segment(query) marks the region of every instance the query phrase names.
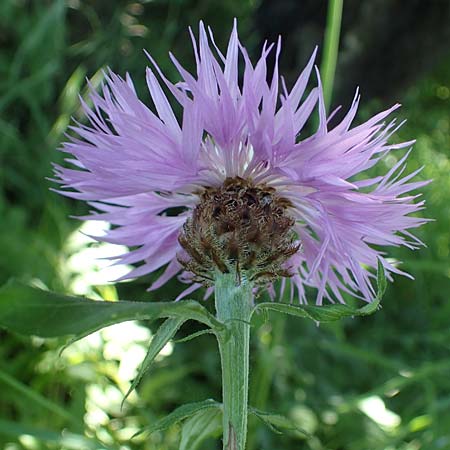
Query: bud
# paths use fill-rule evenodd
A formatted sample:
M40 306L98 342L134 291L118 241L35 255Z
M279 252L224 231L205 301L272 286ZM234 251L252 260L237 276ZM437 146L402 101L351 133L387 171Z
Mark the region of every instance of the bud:
M289 200L278 195L274 188L266 185L256 185L252 181L237 177L225 179L222 186L216 188L208 187L199 192L200 201L193 211L192 215L185 223L179 238L179 242L189 256L188 260L177 257L185 269L194 274L194 281L200 282L206 285L212 285L217 273L235 273L237 285L244 279L256 285L265 285L282 276L287 277L291 276L284 264L288 258L297 252L301 246L296 242L296 235L292 228L296 220L288 215L288 208L292 206Z

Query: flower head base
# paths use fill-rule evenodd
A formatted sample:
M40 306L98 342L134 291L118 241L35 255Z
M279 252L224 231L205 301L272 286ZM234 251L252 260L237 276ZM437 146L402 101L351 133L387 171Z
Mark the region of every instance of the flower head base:
M197 67L196 78L188 72L170 55L183 80L175 85L166 79L154 61L149 57L168 90L184 110L180 125L153 70L147 68L147 84L155 107L152 111L138 99L130 77L123 79L110 71L101 95L91 88L92 108L82 102L89 124L71 127L79 137L72 137L62 150L73 155L68 161L76 167L71 169L55 165L56 176L64 195L88 201L97 211L81 219L106 220L116 226L97 239L135 248L115 258L117 264L142 263L126 276L132 278L151 273L165 266L165 270L149 289L156 289L178 274L182 281L192 283L183 295L211 282L215 271L234 271L258 284L267 284L280 275L282 291L290 275L292 299L296 286L299 302L306 302L306 287L316 288L316 304L322 304L323 300L344 302L343 291L371 302L375 295L371 281L380 260L390 281L392 272L405 274L387 260L382 246L406 246L413 249L422 244L410 231L428 220L409 215L422 209L424 204L411 191L425 185L427 181L409 182L419 171L402 177L408 152L385 175L367 179L359 174L379 163L388 153L410 146L412 142L390 145L387 140L398 128L394 120L385 124L384 120L398 105L376 115L361 125L351 127L358 108L358 93L342 121L331 129L326 115L319 73L317 85L304 96L314 63L315 53L289 92L283 81L280 94L278 64L281 45L278 41L272 79L267 81L267 57L274 47L264 45L259 60L253 65L245 49L239 42L235 23L226 53L222 54L201 22L199 44L191 33ZM311 136L304 138L304 127L315 107L319 111L319 126ZM244 61L242 81L238 77L240 57ZM167 214L175 209L181 212L177 215Z
M195 208L191 217L186 220L178 241L192 259L186 261L179 259L184 268L195 275L195 281L213 286L216 272L226 273L235 272L239 284L242 277L256 285L266 285L281 276L288 277L293 276L283 264L299 250L300 245L295 242L296 235L293 229L296 220L286 214L286 209L291 205L290 201L279 196L273 187L254 185L251 180L236 177L226 179L222 186L215 188L210 187L203 190L200 202Z

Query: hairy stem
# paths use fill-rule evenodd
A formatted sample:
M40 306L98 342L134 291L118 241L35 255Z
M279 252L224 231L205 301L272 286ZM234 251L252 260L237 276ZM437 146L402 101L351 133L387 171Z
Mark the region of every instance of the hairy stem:
M215 290L217 318L227 325L227 331L218 335L222 369L223 413L223 450L245 450L247 430L248 397L249 357L250 320L252 307L252 285L244 280L237 284L236 274L221 274L216 278Z

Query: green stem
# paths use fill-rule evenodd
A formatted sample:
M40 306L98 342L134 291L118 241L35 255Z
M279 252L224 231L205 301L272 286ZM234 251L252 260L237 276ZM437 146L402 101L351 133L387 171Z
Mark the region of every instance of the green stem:
M221 274L216 278L215 291L217 318L227 325L227 330L218 335L222 369L223 411L223 450L245 450L245 446L247 431L249 358L250 319L252 308L252 285L244 281L237 285L235 274Z
M343 5L343 0L329 0L327 19L324 42L324 53L320 69L323 85L324 99L327 112L330 107L332 95L334 79L338 53L341 24Z

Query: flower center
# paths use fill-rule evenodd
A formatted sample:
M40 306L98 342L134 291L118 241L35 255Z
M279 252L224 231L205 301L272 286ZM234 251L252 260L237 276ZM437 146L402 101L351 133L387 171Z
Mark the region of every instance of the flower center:
M208 187L199 192L200 202L195 208L191 217L187 220L179 237L180 244L189 255L189 259L178 258L185 269L194 274L194 281L201 282L206 285L212 285L218 271L222 273L236 273L237 284L244 278L256 285L266 285L281 276L287 277L292 275L285 266L287 259L298 251L301 246L295 241L296 235L292 228L296 221L286 213L291 205L290 201L278 195L274 188L264 185L255 185L252 181L237 177L225 179L222 186L215 188Z

